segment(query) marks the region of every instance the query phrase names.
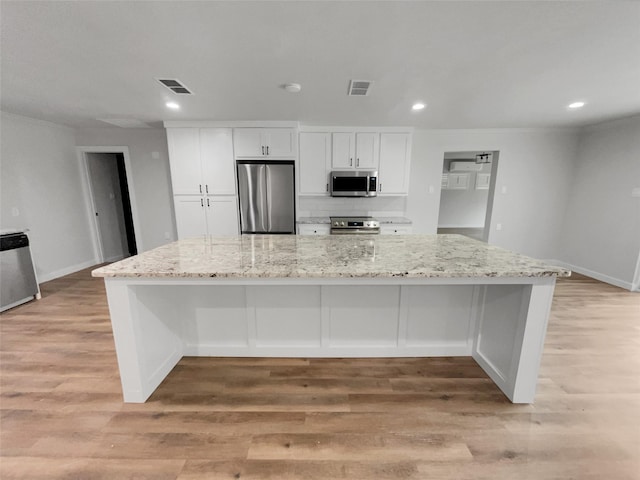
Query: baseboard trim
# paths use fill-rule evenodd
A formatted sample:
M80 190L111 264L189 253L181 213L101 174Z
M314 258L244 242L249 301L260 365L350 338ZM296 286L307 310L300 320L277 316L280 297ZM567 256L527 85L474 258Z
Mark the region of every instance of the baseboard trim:
M95 258L90 260L54 271L43 274L38 274L38 283L43 283L67 275L71 274L98 264L99 263Z
M558 260L545 260L548 262L563 267L567 268L575 272L595 279L627 290L632 291L632 283L613 277L582 267Z

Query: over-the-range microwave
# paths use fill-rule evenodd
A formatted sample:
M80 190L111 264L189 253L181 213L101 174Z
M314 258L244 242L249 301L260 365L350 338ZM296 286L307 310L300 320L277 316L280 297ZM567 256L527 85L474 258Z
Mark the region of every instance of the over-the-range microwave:
M330 194L334 197L372 197L377 196L378 176L378 171L353 170L355 171L332 171L330 174Z

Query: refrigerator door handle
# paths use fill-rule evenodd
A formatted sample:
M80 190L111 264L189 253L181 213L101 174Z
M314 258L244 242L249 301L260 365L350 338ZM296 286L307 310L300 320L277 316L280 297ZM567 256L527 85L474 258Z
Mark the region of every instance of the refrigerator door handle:
M264 171L264 184L265 206L265 210L264 208L266 231L271 232L272 230L272 213L270 193L270 185L272 181L270 167L266 164Z

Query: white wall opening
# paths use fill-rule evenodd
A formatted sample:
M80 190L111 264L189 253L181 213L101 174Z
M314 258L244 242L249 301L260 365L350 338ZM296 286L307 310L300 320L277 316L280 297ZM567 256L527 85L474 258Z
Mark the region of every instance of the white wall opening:
M92 232L95 256L99 263L112 262L133 255L142 250L140 239L140 225L131 175L131 165L128 147L77 147L78 156L83 174L86 208Z
M444 153L442 173L441 190L437 233L442 234L452 233L461 234L487 243L489 237L497 171L499 151L453 151Z

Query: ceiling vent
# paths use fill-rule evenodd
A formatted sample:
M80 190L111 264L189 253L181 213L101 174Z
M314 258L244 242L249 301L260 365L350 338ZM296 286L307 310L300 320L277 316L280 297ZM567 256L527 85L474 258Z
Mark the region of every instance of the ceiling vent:
M192 93L187 87L178 80L174 79L158 79L159 82L173 92L179 94L191 95Z
M373 82L372 81L358 80L351 80L350 82L348 94L350 96L367 96L369 92L370 87Z

